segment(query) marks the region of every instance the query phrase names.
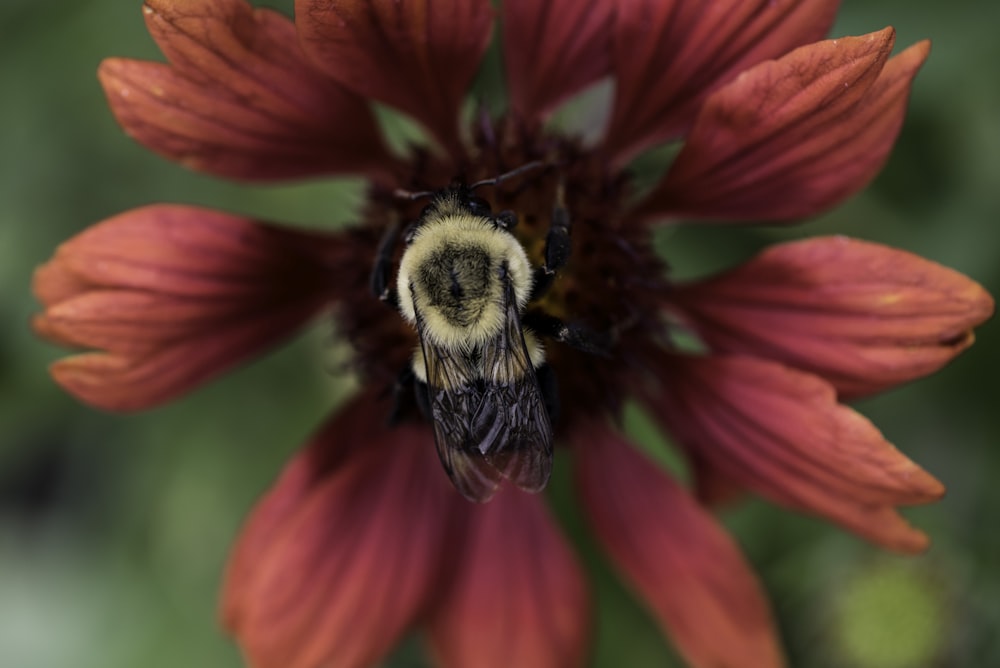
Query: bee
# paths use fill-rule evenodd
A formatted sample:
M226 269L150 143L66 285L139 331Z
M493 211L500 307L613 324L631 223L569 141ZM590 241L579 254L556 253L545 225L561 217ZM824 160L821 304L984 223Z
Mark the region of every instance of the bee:
M556 272L569 256L569 215L557 204L546 240L545 265L533 268L522 245L511 231L518 219L513 212L493 213L488 203L474 193L479 186L498 183L541 164L531 163L488 181L420 193L399 193L408 198L429 197L431 201L405 235L405 245L394 286L389 276L398 230L390 229L380 245L372 278L373 293L397 308L405 320L415 327L419 340L410 365L402 373L397 387L414 386L417 405L433 425L436 447L443 466L458 491L471 501L488 502L504 479L529 492L540 492L550 479L553 457L553 425L558 407L554 375L546 363L541 334L585 348L589 345L581 330L543 314L526 313L527 306L548 289Z

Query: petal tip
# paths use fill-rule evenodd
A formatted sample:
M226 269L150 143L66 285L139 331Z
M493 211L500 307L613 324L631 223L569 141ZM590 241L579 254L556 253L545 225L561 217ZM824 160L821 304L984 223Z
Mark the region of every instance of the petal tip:
M914 491L920 496L918 503L932 503L940 500L946 495L947 489L942 482L922 468L914 464L913 470L909 475L909 482Z
M922 554L928 551L931 546L931 541L928 535L922 531L907 525L906 531L895 544L888 544L884 546L888 548L903 554L916 555Z

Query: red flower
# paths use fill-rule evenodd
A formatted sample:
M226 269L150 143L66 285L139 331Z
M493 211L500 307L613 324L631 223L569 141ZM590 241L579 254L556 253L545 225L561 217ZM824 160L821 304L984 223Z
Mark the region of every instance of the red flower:
M254 667L370 666L414 626L427 630L432 652L442 666L575 666L587 657L591 605L581 566L539 497L506 488L487 506L470 505L453 489L436 458L432 430L419 418L386 427L390 406L381 397L410 358L417 338L402 318L371 295L367 280L386 226L417 218L421 204L392 196L394 189L440 189L457 179L470 183L537 160L549 167L479 191L493 207L518 214L517 237L537 265L554 202L563 199L574 223L570 262L541 303L546 311L612 335L615 345L606 359L553 343L546 353L561 388L563 410L555 435L569 449L582 508L613 562L693 666L777 666L783 660L761 587L735 544L699 502L617 433L612 421L629 396L645 404L684 449L695 475L696 497L707 503L746 489L794 509L823 516L890 550L919 552L928 539L901 519L897 507L937 500L944 489L841 400L871 394L933 372L972 343L972 329L992 314L993 300L973 281L927 260L873 243L834 237L780 244L726 274L683 285L670 280L649 241L652 226L668 218L788 222L818 214L864 187L883 164L901 124L912 79L929 52L924 41L891 58L893 30L819 42L832 23L836 0L503 2L500 12L510 110L498 119L464 114L464 99L494 32L494 10L488 0L297 0L295 22L240 0L147 0L146 21L168 64L110 59L99 70L112 110L128 134L172 160L220 176L256 181L360 173L371 180L362 224L343 232L307 232L190 207L157 204L108 219L67 242L36 274L35 291L45 308L34 323L39 334L85 351L53 365L55 380L87 403L110 410L135 411L166 402L282 341L308 320L333 308L354 351L357 369L371 388L342 407L288 467L248 520L230 563L223 600L223 619ZM545 122L558 104L608 75L616 82L610 119L600 141L591 146ZM425 127L429 143L400 156L387 149L368 101L394 106ZM626 164L641 151L676 139L684 142L666 176L648 192L635 192ZM698 334L706 353L684 353L670 342L680 326Z

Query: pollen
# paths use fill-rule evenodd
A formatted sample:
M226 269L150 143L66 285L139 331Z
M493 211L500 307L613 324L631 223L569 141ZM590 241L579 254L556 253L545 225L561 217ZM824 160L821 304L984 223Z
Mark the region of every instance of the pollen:
M881 296L880 303L885 306L893 305L903 300L905 298L900 293L894 292L892 293L887 293Z

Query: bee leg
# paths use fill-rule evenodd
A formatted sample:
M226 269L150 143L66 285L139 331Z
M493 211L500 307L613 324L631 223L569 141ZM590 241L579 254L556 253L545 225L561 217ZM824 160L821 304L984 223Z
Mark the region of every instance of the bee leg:
M405 414L407 409L406 392L415 385L416 379L411 365L407 364L401 371L392 387L392 392L393 404L387 421L389 426L394 426L400 423Z
M428 385L414 377L413 385L416 402L422 414L426 420L430 421L432 415L430 403L430 399Z
M500 228L509 232L516 227L518 220L517 214L510 210L503 210L496 214L494 218L494 223Z
M609 358L613 344L612 337L586 327L578 323L569 323L538 310L529 310L522 319L522 323L536 333L542 336L547 337L581 351Z
M557 381L555 374L550 365L544 364L536 369L536 375L544 403L549 417L550 423L554 425L558 420L560 410Z
M545 264L543 268L547 273L554 274L563 268L569 260L571 246L570 239L571 218L569 212L565 206L564 186L560 184L557 190L556 200L550 220L550 227L546 237L545 256Z
M379 244L370 280L370 287L373 295L394 308L398 308L399 299L396 290L391 281L392 259L395 246L398 240L399 232L399 221L394 221L387 228Z
M553 209L550 221L550 226L546 238L544 253L544 265L535 270L532 293L529 301L533 301L543 296L550 288L555 278L556 273L568 263L571 249L570 233L571 225L571 218L564 202L564 189L561 183L557 189L556 202Z

